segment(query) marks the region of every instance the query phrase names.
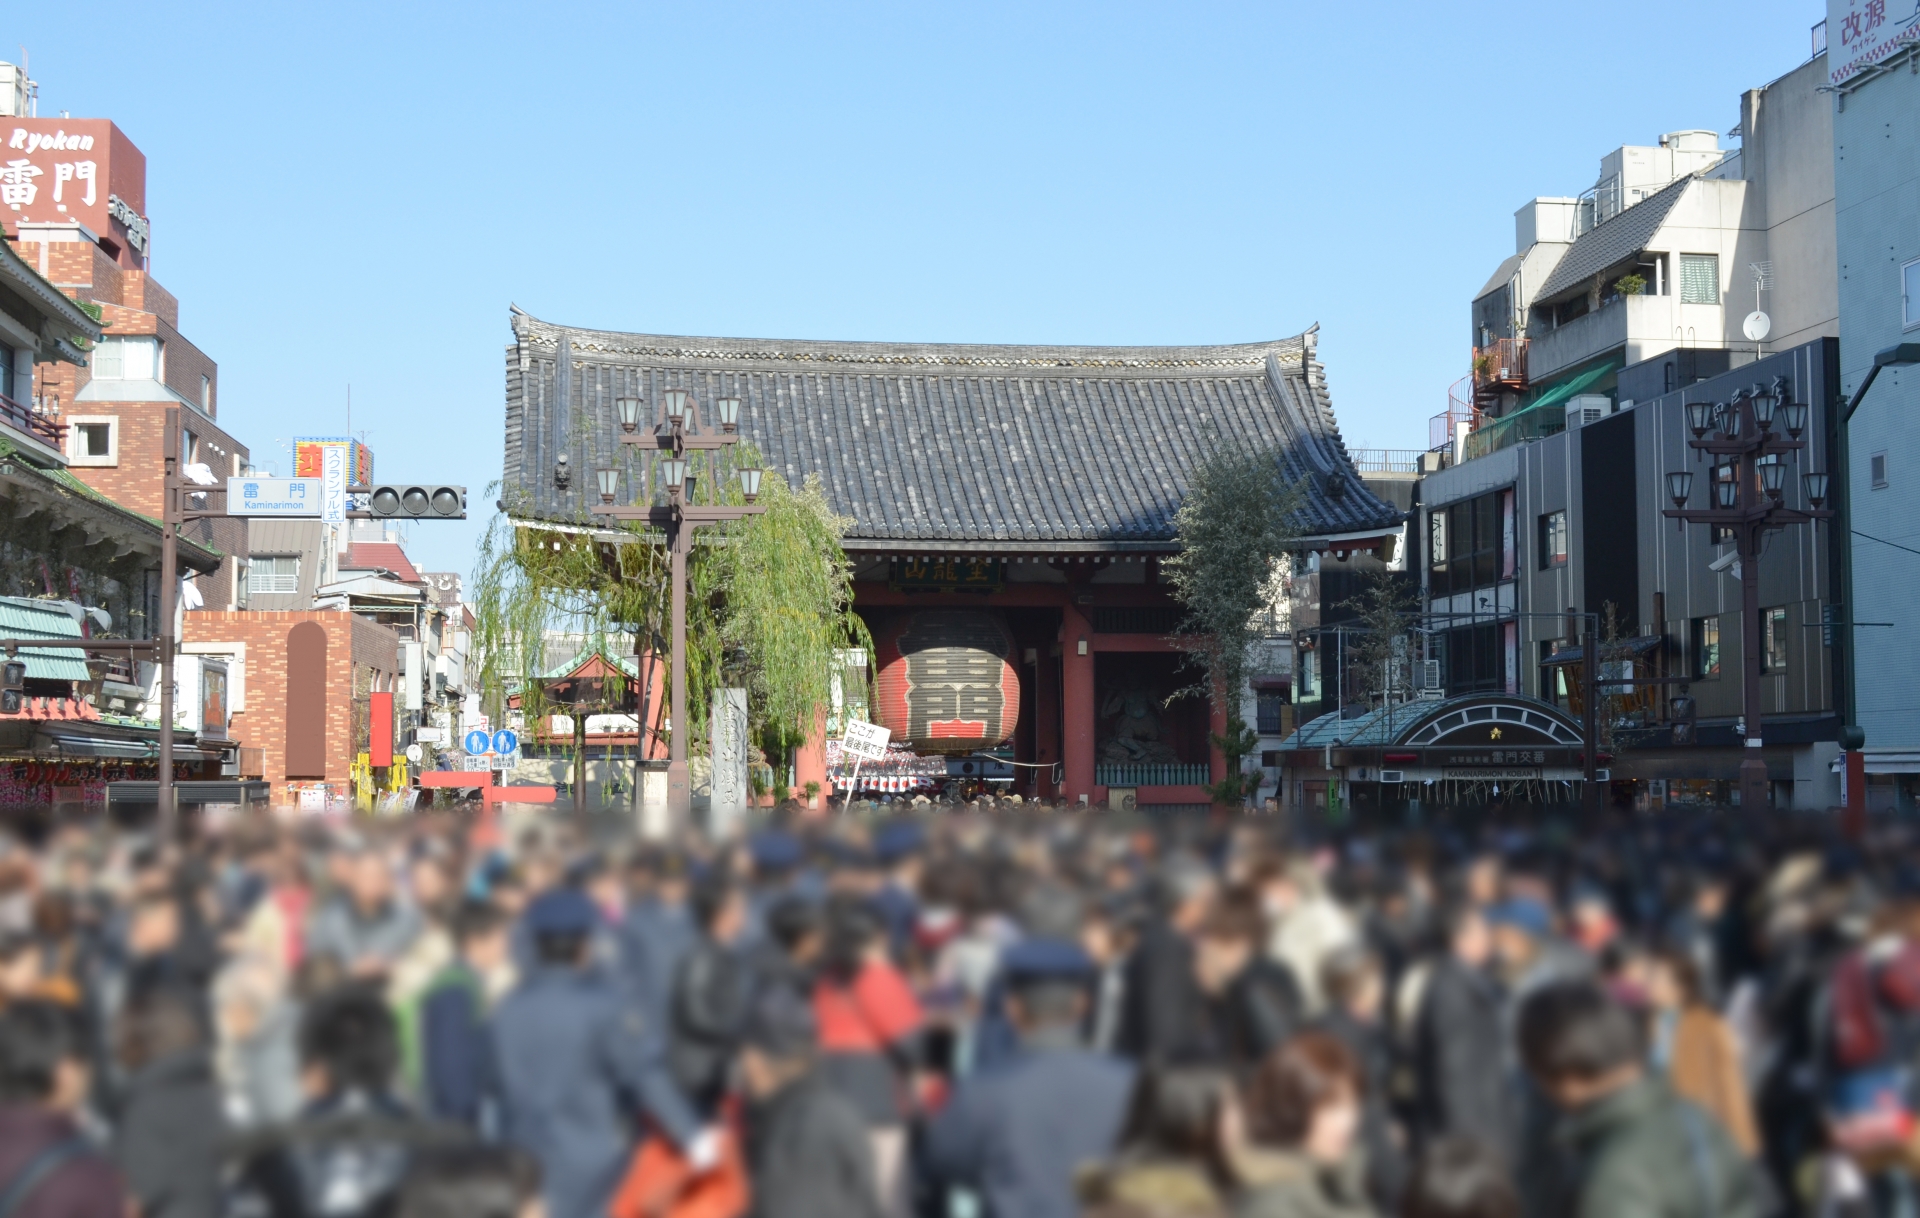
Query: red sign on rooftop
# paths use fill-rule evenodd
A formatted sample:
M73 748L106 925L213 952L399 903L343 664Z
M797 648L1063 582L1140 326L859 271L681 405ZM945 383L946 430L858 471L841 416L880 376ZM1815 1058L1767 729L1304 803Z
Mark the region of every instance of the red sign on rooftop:
M122 266L143 270L150 244L145 198L145 155L108 119L0 117L0 220L9 235L17 235L21 223L80 223L99 239Z

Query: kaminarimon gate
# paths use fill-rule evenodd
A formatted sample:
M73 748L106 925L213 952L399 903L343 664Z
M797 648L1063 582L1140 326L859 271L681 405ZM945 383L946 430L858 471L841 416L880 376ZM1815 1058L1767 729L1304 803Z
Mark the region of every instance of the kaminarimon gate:
M920 752L963 756L990 750L1013 763L1014 791L1102 804L1110 787L1135 788L1140 805L1198 804L1225 769L1207 737L1224 726L1201 699L1166 700L1196 678L1167 638L1181 616L1161 574L1189 473L1216 442L1273 448L1287 477L1305 486L1301 549L1375 551L1400 530L1402 515L1363 484L1340 439L1312 332L1280 341L1224 346L1138 347L1002 346L679 337L608 332L551 325L515 310L508 353L505 472L518 525L596 531L597 470L619 469L622 502L661 497L647 482L647 457L618 441L617 398L640 397L650 418L662 389L688 388L699 407L723 397L741 398L740 430L791 485L817 474L833 508L853 521L842 543L856 567L856 604L877 642L873 716ZM795 762L798 782L826 780L823 746L809 746Z

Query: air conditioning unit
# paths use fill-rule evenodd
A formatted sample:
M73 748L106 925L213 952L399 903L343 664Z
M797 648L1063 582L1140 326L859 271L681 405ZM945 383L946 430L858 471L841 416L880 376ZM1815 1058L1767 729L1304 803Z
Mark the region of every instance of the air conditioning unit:
M1613 401L1605 395L1590 394L1574 396L1567 401L1565 408L1565 427L1570 430L1599 421L1613 413Z
M1417 663L1415 670L1416 691L1419 697L1426 699L1437 699L1444 696L1444 685L1441 661L1433 659L1429 659Z

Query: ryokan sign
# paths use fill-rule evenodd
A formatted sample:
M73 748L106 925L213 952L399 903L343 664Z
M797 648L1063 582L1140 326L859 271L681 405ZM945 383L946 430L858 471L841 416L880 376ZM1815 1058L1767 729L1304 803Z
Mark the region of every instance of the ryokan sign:
M77 221L92 233L110 242L122 265L137 268L151 237L145 212L145 156L111 121L102 119L46 119L19 117L0 120L0 223L11 236L18 233L18 224Z

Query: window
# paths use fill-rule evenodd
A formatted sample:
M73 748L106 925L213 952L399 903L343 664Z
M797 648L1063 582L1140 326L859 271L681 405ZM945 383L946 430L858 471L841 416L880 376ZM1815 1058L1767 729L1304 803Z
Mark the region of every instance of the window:
M1501 490L1434 509L1430 529L1431 542L1429 595L1439 598L1493 585L1512 576L1516 549L1513 535L1512 490Z
M1568 553L1568 524L1566 510L1561 510L1542 515L1539 519L1539 537L1540 565L1543 570L1566 566Z
M1693 619L1692 631L1694 662L1694 676L1701 679L1719 677L1721 664L1719 621L1717 617Z
M1902 267L1903 321L1903 328L1911 328L1920 327L1920 258L1907 263Z
M1718 304L1720 299L1718 263L1717 255L1681 254L1679 258L1681 297L1681 303L1706 304Z
M112 416L68 416L68 460L70 465L81 467L108 467L117 465L117 419Z
M249 592L257 594L290 594L298 592L299 558L295 556L254 556L251 560L248 582Z
M1788 644L1787 612L1785 608L1763 610L1764 658L1764 670L1768 672L1783 672L1787 666Z
M12 352L4 347L0 347L0 396L13 398L13 382L14 372L11 360Z
M212 407L211 402L211 377L203 373L200 378L200 404L203 411L211 414Z
M1887 467L1887 454L1884 450L1870 455L1869 462L1871 489L1882 489L1888 486Z
M194 432L183 428L181 437L180 452L180 462L182 466L198 462L198 438Z
M151 337L106 337L97 344L89 361L96 379L119 380L154 380L159 378L159 340Z
M1278 692L1262 692L1256 695L1256 731L1263 735L1280 735L1283 730L1283 709L1286 704L1286 697Z

